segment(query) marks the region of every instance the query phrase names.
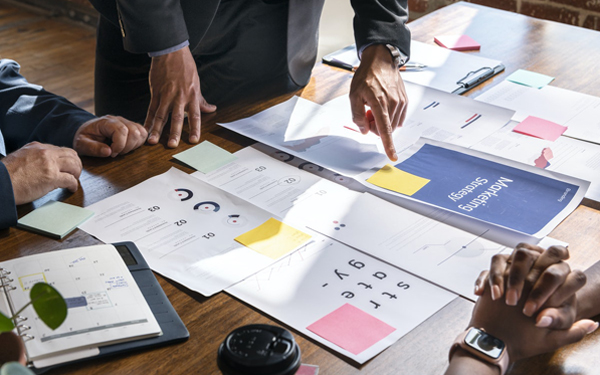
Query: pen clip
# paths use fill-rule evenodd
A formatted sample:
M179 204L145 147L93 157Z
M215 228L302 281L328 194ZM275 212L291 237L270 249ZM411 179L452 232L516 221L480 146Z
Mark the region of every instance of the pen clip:
M472 87L489 78L494 74L494 69L489 67L483 67L477 70L469 72L466 76L457 81L457 84L467 89Z

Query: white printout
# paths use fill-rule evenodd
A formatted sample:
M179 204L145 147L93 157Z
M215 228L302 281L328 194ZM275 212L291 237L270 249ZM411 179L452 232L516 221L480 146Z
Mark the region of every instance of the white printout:
M428 318L452 300L456 295L331 239L316 235L311 243L267 268L226 290L230 294L263 311L309 337L361 364L375 356ZM363 313L371 318L364 324L354 321L343 315L334 316L335 322L321 320L349 303L359 314ZM360 330L367 329L373 331L384 324L391 328L369 342L360 339ZM322 331L307 328L319 321L325 322ZM354 330L355 336L350 338L346 337L344 330ZM340 326L332 327L336 322ZM344 318L348 321L338 321Z
M347 97L341 97L323 106L298 97L294 97L287 101L248 118L220 125L248 137L346 176L353 177L366 170L387 160L380 138L372 134L362 135L352 121L350 107ZM405 83L410 99L406 125L394 132L394 141L397 151L408 148L422 136L437 140L454 143L465 147L469 147L501 128L510 121L513 111L474 101L468 98L450 94L416 85Z
M220 123L219 125L253 139L323 166L345 175L354 176L373 165L386 159L380 140L374 135L362 136L354 125L341 122L336 118L336 114L322 109L320 105L305 99L295 96L289 100L250 117L229 123Z
M483 238L484 233L472 234L453 227L447 224L448 214L441 211L438 218L431 219L387 202L368 193L364 193L357 199L337 207L329 207L329 212L313 218L308 226L312 229L423 278L472 300L476 299L473 290L474 282L481 271L489 268L491 256L499 253L510 252L508 248Z
M513 120L521 122L528 116L534 116L568 127L563 135L600 144L600 98L593 96L547 85L541 89L532 88L507 81L504 81L479 96L475 100L514 110L516 111Z
M269 157L282 161L294 168L301 169L345 187L352 191L361 193L367 192L394 204L427 217L434 218L439 216L441 210L450 215L446 222L457 228L476 234L484 233L483 237L494 242L507 246L513 247L522 242L529 243L536 243L541 239L529 235L495 225L473 218L424 204L418 201L409 199L405 197L381 188L372 188L352 178L344 176L305 160L260 143L256 143L251 147L265 154L260 160ZM270 161L262 161L267 165ZM326 209L325 205L319 209Z
M312 216L317 215L327 206L337 201L343 201L348 195L359 194L349 190L343 186L316 176L304 170L303 167L309 168L316 167L313 163L305 163L301 168L296 168L277 159L271 157L251 147L247 147L235 153L237 160L207 174L196 172L191 175L197 178L240 198L244 199L257 206L287 221L304 225ZM285 160L292 156L281 152L277 155L285 156Z
M502 129L472 147L473 149L540 168L579 178L591 182L585 196L590 199L600 202L600 145L562 136L553 142L512 132L513 124Z
M88 207L97 214L80 228L105 242L134 241L153 270L205 296L209 296L271 264L274 260L234 241L234 238L264 223L273 216L267 212L245 201L207 184L173 167L167 172L149 179L129 189Z
M462 79L468 74L483 68L494 68L501 65L501 61L482 57L477 55L454 51L444 48L412 40L411 43L411 56L410 61L421 64L426 65L425 69L401 71L401 75L404 81L413 83L433 88L447 93L451 93L458 88L457 82ZM335 55L335 59L353 66L358 66L360 62L358 59L356 48L345 49L342 53Z
M144 338L159 335L160 327L131 274L120 255L112 245L102 245L56 251L10 260L3 263L3 267L10 271L18 292L10 292L13 306L25 306L29 301L29 289L38 282L45 282L54 286L66 300L68 309L67 318L59 328L52 330L48 327L36 316L32 307L25 309L20 315L24 317L31 328L28 333L35 337L25 342L28 356L37 365L38 359L53 358L56 354L84 348L83 353L91 346L105 345L135 338ZM92 350L90 354L96 354L98 350Z
M494 105L485 105L470 98L450 94L415 84L405 83L406 92L409 99L406 118L403 126L394 131L394 141L397 152L401 152L416 142L421 137L458 145L465 147L469 147L505 126L510 120L514 112ZM326 103L322 107L330 110L335 113L337 118L349 127L353 125L349 98L345 94Z

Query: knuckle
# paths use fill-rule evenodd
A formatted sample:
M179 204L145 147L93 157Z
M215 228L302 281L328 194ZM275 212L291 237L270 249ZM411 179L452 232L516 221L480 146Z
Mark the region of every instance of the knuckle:
M555 268L548 268L542 275L542 281L544 282L551 283L555 283L559 282L562 278L562 273L558 270Z
M529 258L530 257L530 253L527 249L523 248L518 248L514 251L514 255L513 259L516 261L523 261Z
M489 275L491 280L494 285L501 285L503 281L503 279L500 275L496 274Z
M568 257L568 253L567 249L561 246L551 246L546 250L549 256L553 258L560 259L567 259Z

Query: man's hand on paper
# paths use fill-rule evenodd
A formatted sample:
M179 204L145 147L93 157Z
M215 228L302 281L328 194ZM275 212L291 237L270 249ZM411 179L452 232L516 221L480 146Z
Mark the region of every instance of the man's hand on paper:
M43 196L56 188L66 188L72 192L76 191L78 187L78 179L82 170L81 160L73 149L35 142L33 142L10 154L2 160L10 176L16 205L28 203Z
M207 103L201 93L200 82L195 62L188 46L174 52L152 58L149 79L151 94L151 100L144 126L149 134L148 143L154 144L158 142L169 115L171 113L170 133L167 147L174 148L178 146L181 136L185 114L187 111L189 124L189 143L198 143L200 138L201 112L212 112L216 111L216 106Z
M405 119L408 100L402 79L398 69L394 65L392 57L388 49L383 45L376 44L368 47L363 51L361 63L353 78L350 91L350 98L353 120L358 126L363 134L371 131L380 136L389 159L393 161L397 160L392 134L396 128L402 126ZM365 109L365 105L370 106L375 121L369 121Z
M128 153L144 144L148 134L145 128L141 125L118 116L112 116L108 115L99 118L93 119L83 124L78 130L75 135L73 143L73 148L81 155L99 157L114 157Z

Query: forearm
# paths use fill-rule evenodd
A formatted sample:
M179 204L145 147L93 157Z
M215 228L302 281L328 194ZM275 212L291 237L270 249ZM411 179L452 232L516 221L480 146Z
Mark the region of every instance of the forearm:
M500 369L496 366L478 359L468 354L459 348L454 354L451 359L448 367L444 375L500 375Z
M577 320L585 318L591 318L600 315L600 260L585 271L587 278L586 284L577 294Z

